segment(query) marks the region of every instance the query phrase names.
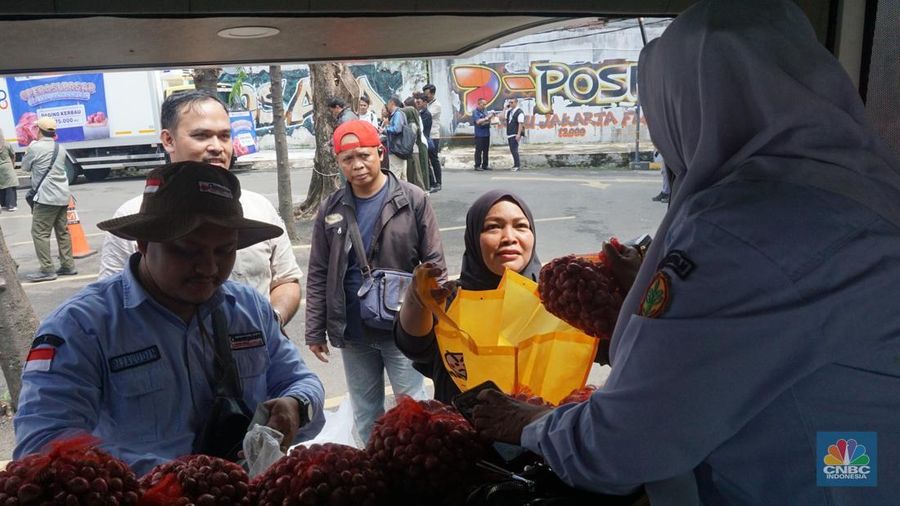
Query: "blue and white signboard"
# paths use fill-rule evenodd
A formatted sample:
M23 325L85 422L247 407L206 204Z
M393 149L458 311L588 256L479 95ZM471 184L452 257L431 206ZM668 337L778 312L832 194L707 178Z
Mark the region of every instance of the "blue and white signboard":
M235 157L258 152L258 142L254 118L250 111L233 111L229 113L231 125L232 140L234 153Z
M10 102L19 145L25 147L38 137L36 124L39 117L46 116L54 118L57 123L57 140L63 142L110 138L103 74L71 74L18 77L11 77L6 79Z

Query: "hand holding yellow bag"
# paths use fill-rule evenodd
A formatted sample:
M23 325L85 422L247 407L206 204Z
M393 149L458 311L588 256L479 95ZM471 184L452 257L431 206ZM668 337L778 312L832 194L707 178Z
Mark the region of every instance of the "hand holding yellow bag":
M464 391L487 380L492 380L508 394L527 391L555 404L576 389L584 386L595 356L598 340L583 333L549 313L540 302L536 283L507 269L497 289L479 291L459 290L450 306L445 310L428 294L436 282L424 276L416 276L415 283L419 297L438 318L435 332L444 366L460 389Z

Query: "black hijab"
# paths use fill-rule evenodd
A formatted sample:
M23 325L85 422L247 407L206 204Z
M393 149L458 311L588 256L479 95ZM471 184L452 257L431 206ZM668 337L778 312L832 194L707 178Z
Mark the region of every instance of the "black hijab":
M502 277L493 273L484 262L480 245L480 236L483 229L485 219L490 209L499 201L506 200L513 202L520 208L527 218L535 238L535 243L530 260L520 274L537 282L541 268L541 264L536 253L536 234L534 222L530 209L518 195L502 190L491 190L479 197L468 210L466 219L465 240L465 248L459 281L461 288L468 290L491 290L496 289Z

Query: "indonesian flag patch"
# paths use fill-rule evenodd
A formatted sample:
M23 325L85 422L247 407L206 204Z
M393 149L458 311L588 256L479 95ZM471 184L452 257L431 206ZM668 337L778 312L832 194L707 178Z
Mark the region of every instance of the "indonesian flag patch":
M152 194L156 192L164 181L160 178L151 178L146 181L146 184L143 193L146 194Z
M49 371L56 353L57 347L64 344L64 340L57 336L48 334L39 336L32 342L32 347L27 356L24 372L35 371Z

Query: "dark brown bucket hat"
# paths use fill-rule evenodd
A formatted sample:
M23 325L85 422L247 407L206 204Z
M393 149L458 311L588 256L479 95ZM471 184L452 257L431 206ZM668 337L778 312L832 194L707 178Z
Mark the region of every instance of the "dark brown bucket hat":
M281 235L284 231L278 226L263 222L244 218L239 198L241 193L239 180L230 172L220 167L200 162L187 161L167 164L150 172L146 181L140 210L137 214L111 219L98 223L97 227L124 239L162 243L174 241L189 234L204 224L210 223L238 231L238 250Z

